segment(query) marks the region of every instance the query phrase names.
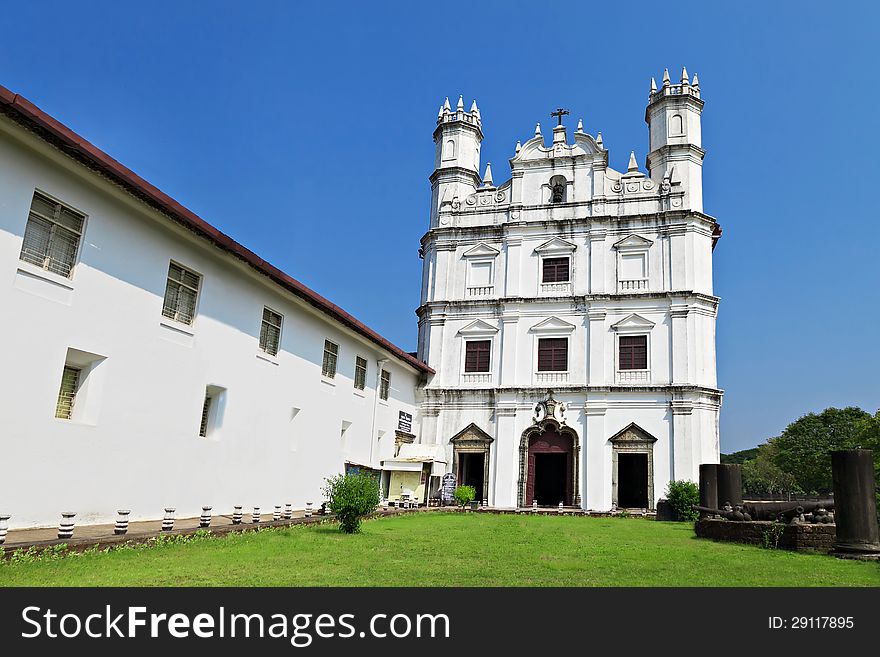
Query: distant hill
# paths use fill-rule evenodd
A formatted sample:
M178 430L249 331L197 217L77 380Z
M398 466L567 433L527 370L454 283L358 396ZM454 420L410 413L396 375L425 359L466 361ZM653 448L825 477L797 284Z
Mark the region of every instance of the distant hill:
M757 447L739 451L729 454L720 454L720 462L723 464L741 464L745 461L755 459L759 449Z

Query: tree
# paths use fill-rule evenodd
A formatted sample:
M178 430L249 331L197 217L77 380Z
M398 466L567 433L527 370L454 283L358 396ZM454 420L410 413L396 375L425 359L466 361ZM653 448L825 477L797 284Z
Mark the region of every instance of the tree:
M323 490L329 501L329 509L335 513L340 523L340 528L343 532L351 534L359 531L361 518L375 510L379 504L379 485L375 477L369 475L352 473L350 474L341 474L326 480L326 484Z
M880 457L880 442L877 438L880 420L859 408L848 407L843 409L828 408L818 414L810 413L789 424L781 435L767 442L773 446L772 461L778 468L794 477L795 484L805 492L826 493L832 490L830 451L862 447L875 449L875 463Z
M698 519L699 513L692 508L693 505L699 505L700 499L698 486L693 482L686 480L680 480L678 481L670 481L667 486L666 497L669 504L679 521L688 521L692 522Z
M772 443L767 443L756 448L754 457L742 462L743 491L750 494L777 494L791 492L801 492L792 474L784 471L775 464L775 458L777 447Z

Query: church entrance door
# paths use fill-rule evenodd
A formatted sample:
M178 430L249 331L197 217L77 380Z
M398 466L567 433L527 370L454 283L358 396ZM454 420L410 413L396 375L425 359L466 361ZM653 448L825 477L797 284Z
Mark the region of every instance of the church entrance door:
M473 486L476 492L475 500L479 502L483 501L484 482L485 462L486 452L480 452L478 453L463 453L459 454L459 461L458 484L463 485Z
M536 499L539 506L556 506L561 502L565 505L572 505L573 439L569 436L560 434L554 430L549 429L543 433L534 435L529 440L526 491L525 504L530 507Z
M619 453L618 458L618 506L622 508L648 508L648 455L644 453Z

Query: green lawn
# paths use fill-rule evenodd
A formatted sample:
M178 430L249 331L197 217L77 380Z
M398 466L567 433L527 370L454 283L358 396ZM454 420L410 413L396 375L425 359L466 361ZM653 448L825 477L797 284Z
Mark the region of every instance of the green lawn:
M368 520L358 535L342 535L333 525L307 526L245 533L187 543L0 565L0 585L201 586L213 585L282 586L708 586L880 586L880 564L848 561L821 555L786 552L696 539L690 525L631 519L432 513Z

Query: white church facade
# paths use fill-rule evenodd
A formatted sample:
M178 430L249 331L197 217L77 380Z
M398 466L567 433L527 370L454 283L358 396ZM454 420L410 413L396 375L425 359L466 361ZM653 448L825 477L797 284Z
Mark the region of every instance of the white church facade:
M475 486L478 497L495 506L570 505L591 509L622 507L653 508L671 479L698 480L698 464L718 461L721 394L716 382L715 325L718 302L712 290L712 252L721 227L702 210L701 90L683 71L680 83L672 84L667 72L659 89L653 82L646 113L650 147L645 174L632 153L626 173L611 170L601 135L589 136L580 121L570 138L560 110L548 144L538 124L533 138L515 147L509 181L495 185L489 164L480 178L481 114L475 102L467 112L461 98L455 110L446 101L437 116L430 227L422 239L424 270L419 321L419 356L436 371L421 393L422 440L443 443L459 482Z
M684 78L652 90L646 112L651 142L644 174L633 157L626 173L612 171L602 140L577 127L570 139L561 114L548 145L538 130L511 158L511 180L495 186L490 169L479 176L482 122L478 107L441 107L434 135L436 155L429 229L420 242L424 262L416 355L403 351L341 309L231 239L20 96L0 87L0 292L5 321L0 330L8 374L0 383L1 514L10 514L10 527L56 525L61 511L76 511L79 523L111 522L119 508L132 509L131 519L157 518L170 505L183 517L211 504L217 512L320 501L324 478L353 467L380 473L384 495L396 500L404 490L423 503L437 492L441 475L451 472L494 506L562 504L601 511L617 506L652 508L670 479L697 479L698 464L719 458L718 417L722 397L715 376L715 318L719 301L712 292L712 251L721 229L702 209L699 84Z

